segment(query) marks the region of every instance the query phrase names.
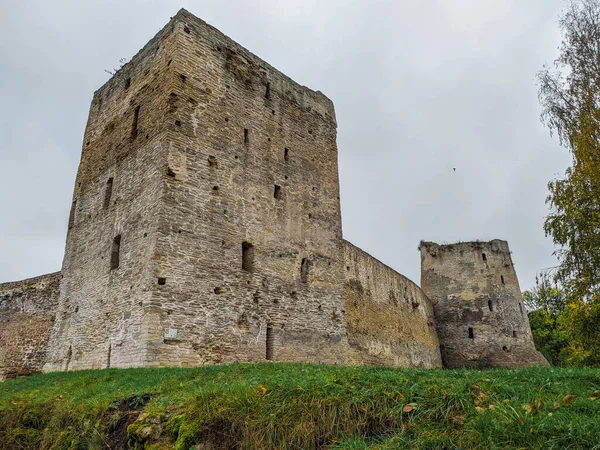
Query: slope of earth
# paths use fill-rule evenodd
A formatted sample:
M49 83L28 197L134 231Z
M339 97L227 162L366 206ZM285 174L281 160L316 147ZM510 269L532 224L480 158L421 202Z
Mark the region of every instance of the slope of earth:
M119 369L42 374L0 383L0 449L273 449L600 449L600 369L531 368L516 370L412 370L375 367L344 367L275 363L263 363L204 367L199 368Z

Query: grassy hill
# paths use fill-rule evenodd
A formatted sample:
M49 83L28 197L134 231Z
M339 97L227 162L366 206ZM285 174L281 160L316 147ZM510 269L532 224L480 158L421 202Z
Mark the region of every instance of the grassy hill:
M600 370L543 368L475 371L457 370L413 370L367 367L342 367L273 363L190 368L107 370L44 374L0 383L0 449L117 449L126 447L157 449L346 449L600 449Z

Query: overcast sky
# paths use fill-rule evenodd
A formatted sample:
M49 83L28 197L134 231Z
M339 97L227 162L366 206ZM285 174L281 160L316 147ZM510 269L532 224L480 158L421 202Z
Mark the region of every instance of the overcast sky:
M552 242L542 232L548 181L563 174L571 159L540 123L535 74L544 63L555 60L560 39L556 22L563 0L269 0L0 0L0 281L13 281L61 269L69 210L92 93L110 77L104 70L118 67L120 58L130 59L183 6L295 80L330 97L336 106L344 237L419 284L421 259L417 250L420 239L447 243L463 240L508 239L523 291L533 285L537 270L555 265Z

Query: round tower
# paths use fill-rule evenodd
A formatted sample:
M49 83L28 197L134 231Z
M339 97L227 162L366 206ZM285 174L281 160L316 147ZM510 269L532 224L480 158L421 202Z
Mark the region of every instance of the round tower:
M432 242L421 242L419 249L421 253L421 287L433 304L444 367L516 367L548 364L544 357L535 350L527 315L507 241L493 240L489 242L467 242L441 246Z

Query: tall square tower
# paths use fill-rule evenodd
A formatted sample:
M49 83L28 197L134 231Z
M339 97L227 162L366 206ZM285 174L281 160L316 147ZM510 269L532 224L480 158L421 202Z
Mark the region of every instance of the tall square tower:
M57 317L50 341L46 370L165 365L176 366L265 359L332 363L345 363L347 343L343 292L344 276L334 107L326 96L299 85L189 12L181 10L138 54L95 93L88 121L72 204Z

